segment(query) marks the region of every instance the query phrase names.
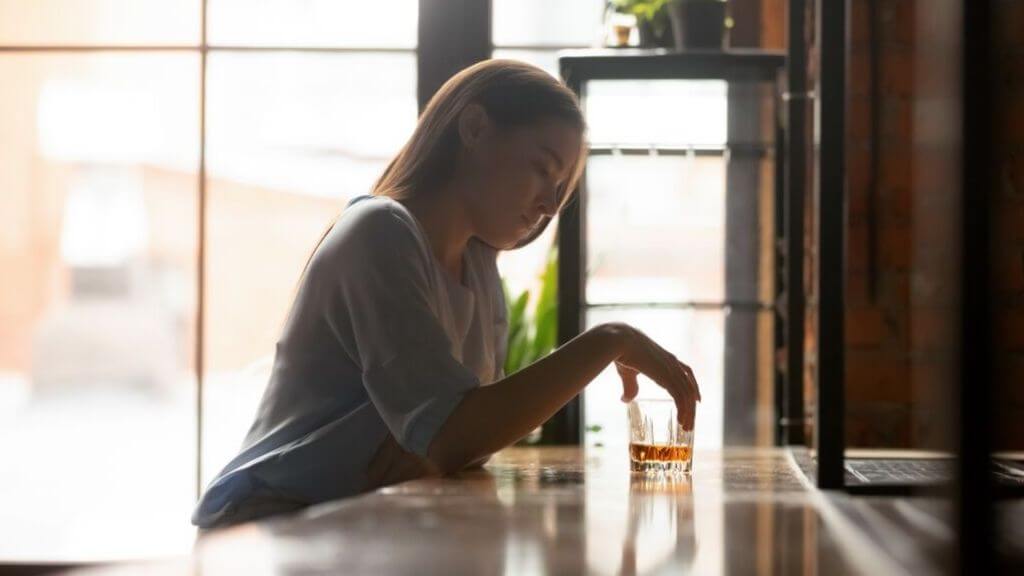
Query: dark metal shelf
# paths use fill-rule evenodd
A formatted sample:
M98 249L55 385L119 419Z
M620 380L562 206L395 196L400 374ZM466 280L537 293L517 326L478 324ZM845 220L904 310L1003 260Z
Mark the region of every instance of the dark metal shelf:
M630 156L644 156L648 155L671 156L686 156L690 154L697 156L722 156L726 154L748 156L762 156L773 153L777 150L775 143L730 143L723 146L707 145L694 146L676 145L618 145L603 143L589 145L589 155L609 155L620 154Z
M774 304L752 301L727 300L723 301L691 301L669 302L642 302L586 303L581 306L584 310L635 309L697 310L714 310L725 309L741 311L771 311L775 309Z
M786 64L786 53L779 51L745 50L696 50L683 52L665 49L589 49L585 50L568 50L558 53L563 78L571 84L579 78L588 80L679 79L717 79L733 81L744 81L775 82L779 71Z

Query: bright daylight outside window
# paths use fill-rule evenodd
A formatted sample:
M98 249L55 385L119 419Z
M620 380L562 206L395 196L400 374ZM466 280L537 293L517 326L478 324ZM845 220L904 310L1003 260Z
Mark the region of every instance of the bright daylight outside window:
M623 321L636 326L692 367L701 381L704 400L697 410L695 444L713 448L722 444L722 400L724 331L722 306L686 307L693 302L720 304L725 297L725 191L726 163L723 153L727 126L727 87L725 81L660 81L596 81L588 83L585 104L593 151L587 170L586 324L590 326L610 321ZM584 394L588 445L626 445L627 426L620 397L623 386L613 366L603 372ZM683 149L686 153L626 155L620 149L630 147L643 149L654 146ZM670 397L663 389L641 375L640 397Z
M365 193L416 124L417 0L401 0L388 6L387 26L376 26L380 5L323 0L207 0L207 49L203 52L199 0L0 0L0 58L0 140L0 266L9 271L0 300L0 440L8 464L0 478L4 524L19 530L0 534L0 557L103 558L183 553L193 543L189 515L194 502L199 455L204 486L239 448L267 380L275 346L307 256L350 197ZM696 442L707 447L721 444L722 309L656 310L637 305L642 301L723 300L725 162L722 155L624 156L616 146L670 145L721 148L725 142L726 88L722 82L593 82L584 101L594 153L588 164L587 325L615 319L633 322L694 366L706 386ZM600 43L603 1L493 0L494 57L521 58L557 75L557 51ZM625 418L615 371L605 371L584 395L588 445L625 443ZM499 267L513 295L529 289L536 303L558 222L528 248L500 255ZM198 289L204 294L202 415L197 412ZM204 285L198 288L200 192L206 199ZM61 516L40 515L34 504L47 498ZM657 246L675 245L667 266ZM202 455L196 453L198 418L202 417ZM200 152L205 147L205 179L200 187ZM200 135L200 113L205 112L206 132Z
M0 140L0 266L9 271L0 298L0 441L6 461L0 480L4 526L18 529L0 534L0 557L88 560L187 553L194 534L188 518L196 495L196 363L201 58L200 0L0 0L0 46L11 48L0 53ZM206 95L206 244L203 481L208 480L240 445L265 382L265 371L303 263L322 232L351 196L364 193L416 123L416 0L390 3L386 27L373 25L380 9L375 3L209 0ZM44 500L53 504L44 515L36 505ZM94 50L111 45L138 49Z

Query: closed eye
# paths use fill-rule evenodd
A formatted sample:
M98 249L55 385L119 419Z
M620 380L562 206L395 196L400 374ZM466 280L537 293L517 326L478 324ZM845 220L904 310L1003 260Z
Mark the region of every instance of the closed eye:
M546 180L554 180L554 172L548 168L547 164L543 162L536 162L534 165L539 175ZM565 191L566 183L564 182L554 182L552 186L554 188L555 196L555 205L560 206Z
M535 168L540 175L546 179L551 178L551 173L549 169L541 162L535 163Z

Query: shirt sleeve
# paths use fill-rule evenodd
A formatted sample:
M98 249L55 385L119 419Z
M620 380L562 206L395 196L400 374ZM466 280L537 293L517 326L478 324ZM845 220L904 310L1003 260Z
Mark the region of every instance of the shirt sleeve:
M327 320L332 332L355 363L359 365L368 395L395 439L407 450L424 457L432 439L466 392L481 384L476 376L453 356L450 341L438 317L429 265L431 256L419 241L412 226L395 208L382 203L373 203L340 220L328 236L319 273L326 276L328 285Z

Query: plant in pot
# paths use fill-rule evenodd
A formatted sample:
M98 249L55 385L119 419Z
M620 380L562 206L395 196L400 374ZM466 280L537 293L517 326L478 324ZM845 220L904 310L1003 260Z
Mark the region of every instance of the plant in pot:
M671 22L676 48L680 50L689 49L723 49L726 29L726 8L727 4L725 0L672 0L667 5L669 18Z
M666 7L671 0L609 0L609 5L614 11L634 15L636 22L640 47L674 47L673 31Z
M505 374L510 375L551 353L557 342L557 281L558 271L557 250L553 245L549 252L541 278L539 293L533 304L532 310L526 310L530 300L530 290L524 290L514 298L510 295L507 283L503 282L507 306L508 329L507 352L504 366ZM536 444L541 438L541 428L537 428L518 443L521 444Z

